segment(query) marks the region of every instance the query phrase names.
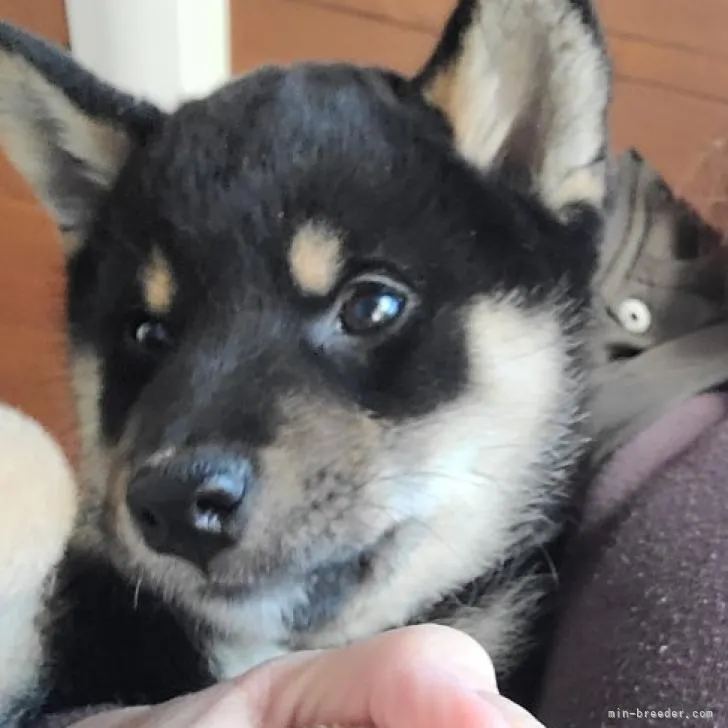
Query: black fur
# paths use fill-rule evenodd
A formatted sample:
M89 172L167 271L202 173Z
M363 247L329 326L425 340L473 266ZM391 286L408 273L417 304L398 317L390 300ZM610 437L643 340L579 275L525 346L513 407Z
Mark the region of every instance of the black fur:
M143 586L130 583L106 562L79 551L68 553L59 574L59 585L54 601L54 620L49 627L48 661L53 673L49 691L40 709L42 713L62 712L90 705L128 705L157 703L213 684L210 668L201 650L206 636L205 631L193 630L185 618L153 595Z

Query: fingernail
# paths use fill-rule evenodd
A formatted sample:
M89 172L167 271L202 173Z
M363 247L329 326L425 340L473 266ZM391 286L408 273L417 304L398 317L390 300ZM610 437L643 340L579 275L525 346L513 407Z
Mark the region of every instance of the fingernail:
M546 728L523 708L509 700L496 693L482 691L478 691L479 696L493 707L505 718L509 728Z

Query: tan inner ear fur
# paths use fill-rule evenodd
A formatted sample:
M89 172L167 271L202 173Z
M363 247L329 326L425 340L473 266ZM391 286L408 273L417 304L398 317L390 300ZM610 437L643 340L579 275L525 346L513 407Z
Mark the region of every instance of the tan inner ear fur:
M547 205L557 211L570 203L584 201L600 207L604 203L605 181L602 165L591 166L605 143L605 114L609 101L609 69L597 35L585 25L578 10L563 0L479 0L470 27L464 31L459 56L433 78L426 89L426 97L450 119L460 152L477 167L485 169L498 162L509 150L509 143L530 145L531 149L515 151L527 154L538 192ZM517 139L524 123L528 123L531 138Z
M289 252L289 268L294 281L303 293L323 296L331 292L337 281L341 266L341 239L324 225L314 222L310 222L303 225L294 236Z
M121 128L91 118L75 105L58 89L51 84L26 60L14 54L0 53L0 144L8 157L26 179L60 227L73 226L77 221L55 200L50 168L53 149L55 144L86 165L86 173L90 180L105 187L113 181L129 150L129 139ZM46 137L38 120L51 121L59 138L53 141Z

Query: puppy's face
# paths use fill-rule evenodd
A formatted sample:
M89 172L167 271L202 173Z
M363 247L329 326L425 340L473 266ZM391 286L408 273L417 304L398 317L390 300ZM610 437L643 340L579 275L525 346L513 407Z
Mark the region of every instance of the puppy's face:
M338 642L406 621L467 581L498 566L518 543L544 537L543 508L557 496L582 443L578 430L581 383L575 361L601 203L601 153L606 86L603 59L582 11L558 0L542 4L542 17L492 1L461 4L429 66L413 81L375 70L330 65L261 70L167 116L147 107L130 110L116 96L95 116L39 62L39 44L10 31L3 64L39 85L33 92L70 128L65 135L40 124L29 132L13 93L0 89L7 152L34 182L69 237L69 316L90 503L100 504L101 524L116 559L135 574L227 627L253 623L259 641L292 647ZM554 58L550 100L577 110L552 117L536 114L531 133L517 107L534 79L483 52L505 41L483 35L493 5L512 15L513 27L550 41L552 13L569 6L567 30L582 43L577 62L593 71L589 93ZM507 99L494 95L488 108L479 89L510 73ZM43 173L17 140L21 135L47 150ZM567 133L581 133L582 150L561 143Z
M102 444L113 451L107 506L111 530L138 563L212 597L241 599L257 591L282 587L291 592L291 619L301 628L338 611L350 592L424 546L467 564L473 542L460 546L451 529L477 530L478 553L494 557L532 485L527 474L552 444L551 424L572 416L565 378L570 356L557 309L563 252L580 245L524 197L480 176L452 152L449 132L439 115L411 92L379 73L325 67L254 74L169 120L130 159L71 268L70 303L76 352L98 361Z

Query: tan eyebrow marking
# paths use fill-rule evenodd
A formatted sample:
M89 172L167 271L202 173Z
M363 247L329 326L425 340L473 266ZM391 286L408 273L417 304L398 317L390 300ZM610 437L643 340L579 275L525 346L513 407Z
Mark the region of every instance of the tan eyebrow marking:
M142 284L145 303L149 311L156 314L165 314L169 312L177 289L177 285L169 262L158 248L154 248L150 257L142 272Z
M342 264L341 252L342 242L340 237L325 225L314 222L308 222L299 229L293 238L289 252L289 266L292 277L299 288L305 293L326 296L335 286Z

